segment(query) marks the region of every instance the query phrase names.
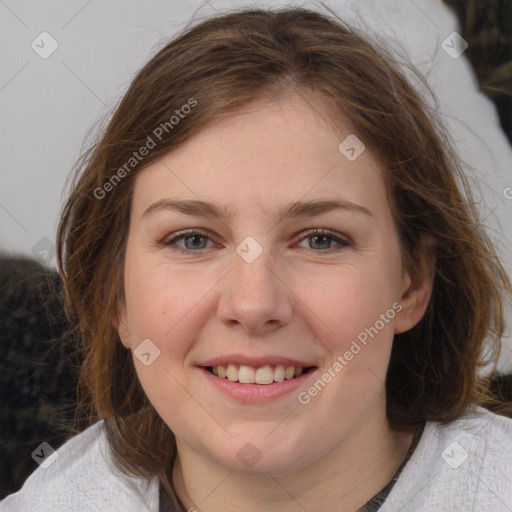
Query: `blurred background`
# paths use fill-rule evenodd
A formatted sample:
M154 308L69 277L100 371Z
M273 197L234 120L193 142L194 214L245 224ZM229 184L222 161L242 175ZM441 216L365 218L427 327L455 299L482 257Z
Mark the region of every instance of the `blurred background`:
M324 5L346 21L363 30L419 68L437 96L439 114L447 126L468 173L474 178L481 216L499 250L507 271L512 274L512 0L334 0L321 2L247 2L241 1L79 0L58 1L0 0L0 111L0 333L2 352L0 363L0 498L18 489L37 465L30 455L43 440L56 449L66 438L75 407L75 390L79 364L71 343L62 338L67 329L59 294L61 287L55 264L55 237L59 214L66 195L69 175L80 154L88 148L86 134L93 134L111 114L137 70L177 32L218 12L241 7L304 6L328 13ZM512 345L509 337L505 341L498 368L503 375L494 385L511 399ZM512 324L511 311L507 311L508 324Z

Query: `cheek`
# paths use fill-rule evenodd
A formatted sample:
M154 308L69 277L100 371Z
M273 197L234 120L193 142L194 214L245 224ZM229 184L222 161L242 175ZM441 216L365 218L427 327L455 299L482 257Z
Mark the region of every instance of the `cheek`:
M197 313L200 309L205 297L205 291L209 290L214 284L198 278L197 271L186 270L182 267L149 262L138 266L132 265L127 272L125 280L128 319L131 335L140 340L148 338L155 342L161 350L170 351L179 353L192 343L195 335L200 332L201 320ZM149 273L145 268L152 268Z
M318 325L321 332L319 336L334 359L350 350L358 353L352 357L362 362L385 361L393 340L393 328L397 305L396 301L398 284L393 265L380 264L376 262L372 265L345 267L336 271L331 270L327 277L314 279L315 286L312 286L311 280L304 280L301 285L303 301L319 320ZM350 365L355 368L360 365Z
M325 280L315 279L315 286L311 286L311 282L303 282L303 287L308 289L302 293L303 300L313 307L313 311L320 311L328 326L333 326L333 330L348 325L364 327L375 322L379 318L379 314L383 313L392 306L395 296L396 283L387 279L371 269L364 268L350 269L345 268L331 274Z

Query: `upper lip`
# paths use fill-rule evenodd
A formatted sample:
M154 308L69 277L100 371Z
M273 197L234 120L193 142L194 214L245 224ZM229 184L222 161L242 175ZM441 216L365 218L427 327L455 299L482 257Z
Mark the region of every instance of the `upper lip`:
M232 364L249 366L254 367L260 367L268 365L278 365L280 364L286 366L305 367L315 366L314 364L301 360L274 355L253 357L245 355L234 354L232 355L227 355L215 357L202 362L197 365L205 367Z

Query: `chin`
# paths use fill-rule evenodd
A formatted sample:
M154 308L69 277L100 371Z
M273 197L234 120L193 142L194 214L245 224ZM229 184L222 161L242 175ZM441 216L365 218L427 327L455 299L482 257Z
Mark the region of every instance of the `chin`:
M203 447L208 451L209 457L228 470L238 474L255 475L264 475L269 473L273 476L285 476L301 469L309 463L305 460L310 457L304 450L305 446L312 447L310 443L298 440L293 440L292 436L282 440L277 435L275 439L268 435L268 428L263 435L250 437L246 435L241 438L228 438L221 442Z

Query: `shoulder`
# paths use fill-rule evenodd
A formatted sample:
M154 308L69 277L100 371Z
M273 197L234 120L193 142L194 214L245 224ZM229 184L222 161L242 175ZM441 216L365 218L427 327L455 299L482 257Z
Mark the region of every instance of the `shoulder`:
M0 512L26 512L67 511L71 510L75 512L104 510L113 511L147 511L154 512L158 511L158 482L156 478L150 481L124 475L113 464L103 422L101 421L91 426L78 435L70 439L54 453L48 445L42 447L36 454L41 457L40 467L30 475L20 491L5 498L0 504Z
M382 508L382 512L394 510L421 512L436 510L442 511L491 510L495 512L510 512L512 501L512 419L492 413L480 407L475 407L473 411L447 425L442 425L437 422L427 422L421 439Z

